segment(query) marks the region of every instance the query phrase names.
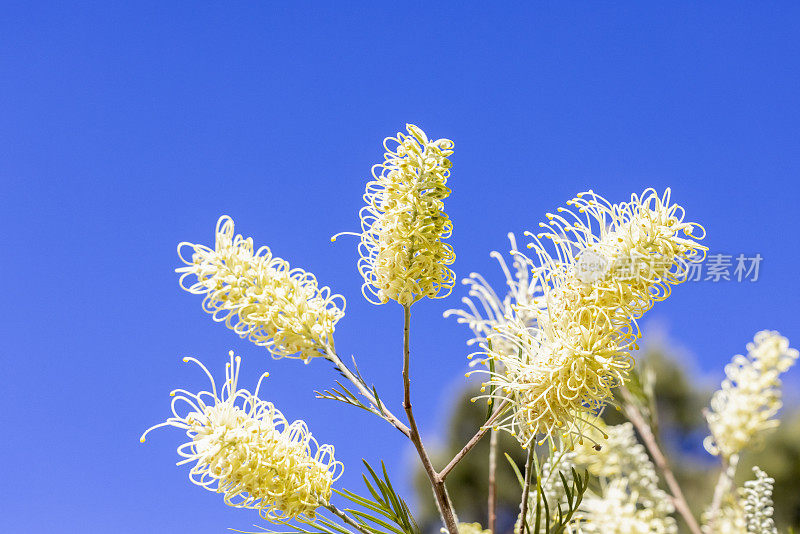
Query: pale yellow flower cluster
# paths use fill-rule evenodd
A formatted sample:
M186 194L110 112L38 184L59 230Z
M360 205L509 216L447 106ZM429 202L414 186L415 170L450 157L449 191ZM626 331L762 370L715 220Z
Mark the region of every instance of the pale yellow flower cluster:
M453 152L453 142L447 139L429 140L424 131L409 123L406 127L408 135L402 133L384 139L385 161L372 168L373 181L368 182L364 196L366 206L360 210L362 233L357 235L361 237L359 270L365 282L362 288L365 298L376 304L394 300L403 305L409 305L424 297L440 298L448 295L454 286L455 274L446 266L454 263L455 255L451 246L442 242L452 234L452 224L443 208L443 201L451 192L445 185L450 172L451 163L448 158Z
M753 443L761 431L778 426L778 421L773 418L782 405L779 375L789 369L798 358L798 351L789 347L788 339L774 331L761 331L756 334L753 342L747 344L747 356L736 355L725 368L726 378L722 383L721 389L714 393L711 400L711 409L705 413L711 433L703 442L709 453L729 459Z
M656 470L645 449L637 440L632 425L628 423L608 427L598 418L592 425L583 444L577 444L571 452L557 449L544 464L542 478L543 490L551 509L566 508L565 493L559 472L568 480L572 480L570 468L585 469L599 478L599 485L585 493L577 514L569 526L568 532L588 534L627 533L678 534L677 524L672 515L675 511L669 495L659 488ZM589 443L601 442L601 447L590 446Z
M315 276L299 268L292 269L287 261L273 255L268 247L264 246L254 251L252 239L234 235L234 222L229 216L222 216L217 222L215 248L184 242L178 245L179 256L186 266L178 269L181 287L190 293L205 295L202 308L212 315L215 321L224 323L242 337L268 349L276 357L298 357L308 361L333 345L334 325L344 316L345 300L341 295L332 294L328 287L319 288ZM186 246L192 250L191 258L185 257L183 250ZM194 278L190 286L186 283L190 276Z
M314 519L316 507L328 504L332 490L332 484L343 472L342 464L334 459L334 448L330 445L318 445L302 420L290 424L273 404L259 399L258 394L262 381L269 374L262 374L254 393L238 388L240 361L231 351L224 385L219 391L211 374L203 364L192 358L183 359L198 364L211 380L212 390L195 394L179 389L171 392L173 417L147 430L141 437L142 443L151 430L168 425L185 430L190 440L177 448L182 458L178 465L194 463L188 476L192 482L209 490L224 494L225 503L230 506L257 509L262 517L273 522L283 522L297 518ZM189 413L179 415L179 402Z
M654 509L642 506L635 491L631 491L626 479L620 478L609 481L603 488L602 495L596 497L592 496L585 497L581 507L583 514L583 519L577 531L583 534L677 534L678 530L673 518L659 515Z
M659 479L654 465L644 446L637 441L632 423L626 423L606 427L599 418L590 431L590 439L576 446L573 460L576 465L587 468L591 474L601 477L606 482L600 494L591 494L585 497L585 517L587 521L586 533L627 532L628 523L639 526L631 528L631 532L677 533L677 525L672 515L675 510L669 495L659 488ZM614 506L627 512L616 519L597 516L603 515L602 502L611 501ZM609 525L613 523L616 529L605 530L597 528L603 524ZM601 443L599 449L588 445L589 441Z
M670 295L671 286L685 281L691 264L704 258L706 248L696 242L705 236L701 226L684 220L683 208L670 202L669 188L662 196L649 188L641 195L632 195L631 201L613 205L590 190L567 203L577 212L560 207L557 214L547 214L549 222L539 224L545 231L537 235L527 233L534 241L527 246L536 252L531 285L539 285L542 296L519 308L513 320L504 325L491 338L493 347L512 343L514 351L487 350L489 356L503 364L503 371L492 374L484 386L494 386L494 398L512 400L513 413L497 425L515 434L525 447L538 435L545 436L555 432L581 435L587 414L597 413L611 396L611 389L624 383L633 364L630 354L640 334L636 320L656 302ZM547 247L543 240L551 240L553 247Z
M646 501L646 506L658 506L660 501L669 502L658 488L658 476L645 448L636 438L633 425L628 422L619 425L607 426L598 418L589 429L584 443L575 445L573 461L578 465L586 468L595 476L608 478L627 477L629 486L639 493L641 498ZM671 513L671 509L667 513Z

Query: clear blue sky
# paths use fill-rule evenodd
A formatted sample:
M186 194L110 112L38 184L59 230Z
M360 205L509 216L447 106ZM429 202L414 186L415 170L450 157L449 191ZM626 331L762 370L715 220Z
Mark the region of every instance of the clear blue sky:
M197 356L218 374L231 347L243 357L245 385L266 368L272 375L265 392L291 418L305 418L321 441L334 443L347 468L342 483L359 489L359 458L386 458L398 481L406 479L410 451L399 435L359 411L313 398L312 390L330 385L334 376L324 362L271 361L263 350L241 340L200 311L200 299L177 288L175 246L182 239L211 244L217 216L229 213L242 231L348 298L347 316L337 325L337 346L344 355L356 354L363 371L392 403L399 400L402 313L398 305L373 306L361 299L355 239L328 240L334 232L358 229L357 212L371 165L381 160L381 140L411 122L456 142L448 212L454 222L455 271L461 277L476 269L500 281L488 251L506 248L505 232L535 228L544 214L590 186L616 203L647 187L671 188L691 219L706 225L711 251L764 256L758 283L685 284L647 316L663 323L698 360L700 370L714 373L761 328L780 329L798 345L800 146L800 9L795 2L745 3L554 3L324 3L6 2L0 15L0 216L3 253L0 354L3 485L0 530L10 532L214 533L259 522L256 513L227 509L218 496L188 484L185 468L174 467L180 431L163 431L139 445L140 431L167 416L170 388L204 386L203 375L180 362L183 355ZM435 433L466 370L465 329L440 315L464 294L460 285L449 300L416 304L412 328L413 390L424 435Z

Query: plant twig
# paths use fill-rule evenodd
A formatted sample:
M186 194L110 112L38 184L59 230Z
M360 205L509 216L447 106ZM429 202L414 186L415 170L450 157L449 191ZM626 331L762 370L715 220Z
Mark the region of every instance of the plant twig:
M440 513L449 534L458 534L458 528L452 504L444 483L444 479L434 468L422 442L413 413L410 394L410 352L409 348L410 330L410 305L403 305L404 311L404 339L403 362L403 374L404 396L403 404L409 423L409 437L416 449L425 470L430 480Z
M381 416L406 436L410 438L410 429L386 407L383 403L378 401L373 394L360 378L354 375L334 351L326 347L325 353L325 357L334 364L341 374L346 377L373 406L382 414Z
M672 495L675 508L685 521L690 531L694 534L702 534L699 524L693 515L680 487L664 455L660 449L653 433L635 404L631 394L624 386L619 389L624 399L624 413L637 430L655 463L663 475Z
M346 514L345 512L340 510L334 505L329 503L323 506L328 510L334 515L339 518L344 522L357 530L363 534L373 534L369 530Z
M498 442L498 432L492 429L490 436L489 461L488 499L488 523L487 527L490 532L494 534L495 530L496 516L496 475L497 461L496 461Z
M439 475L443 480L450 472L466 455L480 440L491 428L492 423L497 419L506 407L510 404L510 400L504 400L497 408L493 414L471 439L467 443L439 473Z

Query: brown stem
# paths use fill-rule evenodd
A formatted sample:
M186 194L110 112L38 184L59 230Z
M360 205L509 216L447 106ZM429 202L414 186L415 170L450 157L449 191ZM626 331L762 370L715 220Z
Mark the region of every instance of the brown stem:
M510 400L505 400L500 404L492 415L487 421L470 440L439 473L439 476L444 480L450 472L466 455L480 440L491 428L492 423L496 420L506 407L510 404Z
M444 483L444 478L439 475L434 468L421 440L417 425L413 414L410 393L410 380L409 376L410 358L409 344L410 334L410 305L404 305L404 337L403 370L404 397L403 404L409 422L410 438L416 449L425 470L430 480L440 513L449 534L458 534L458 528L452 504Z
M489 462L488 498L488 529L491 533L495 533L496 513L496 473L497 461L496 461L498 442L498 431L492 430L490 437Z
M662 473L672 495L675 508L685 521L692 534L702 534L700 527L692 513L677 481L649 426L635 405L631 393L623 386L620 390L625 401L624 410L627 417L639 433L656 465Z

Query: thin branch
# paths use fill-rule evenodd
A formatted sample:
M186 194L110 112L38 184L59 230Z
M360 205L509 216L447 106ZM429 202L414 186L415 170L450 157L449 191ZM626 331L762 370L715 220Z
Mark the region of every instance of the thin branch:
M332 349L326 347L324 354L327 359L332 362L343 376L347 378L374 407L378 411L380 416L391 424L407 437L410 437L410 429L391 412L383 403L376 399L374 395L359 377L356 376L344 363Z
M335 505L331 504L325 504L324 507L337 517L347 524L356 529L363 534L374 534L364 526L349 516L343 511L339 510Z
M404 305L404 339L403 362L403 381L404 397L403 404L409 423L410 432L409 437L415 446L426 473L430 480L440 513L449 534L458 534L458 528L453 507L446 489L443 478L435 470L422 442L413 413L410 394L410 352L409 348L410 332L410 305Z
M624 400L624 412L628 419L632 423L643 440L656 465L662 473L672 495L675 508L685 521L692 534L702 534L699 524L693 515L680 487L664 455L660 449L654 435L637 407L636 407L631 393L623 386L620 390Z
M488 530L494 534L496 527L496 476L497 460L496 460L498 444L498 431L492 430L490 437L489 462L488 498Z
M444 480L450 472L466 455L480 440L491 428L492 423L497 419L504 410L511 402L507 399L499 405L493 414L479 430L469 441L439 473L439 477Z

